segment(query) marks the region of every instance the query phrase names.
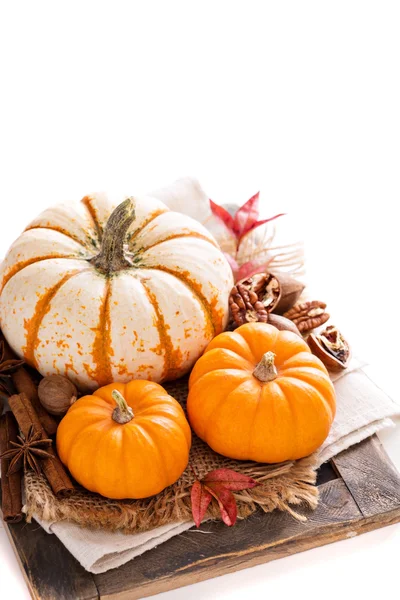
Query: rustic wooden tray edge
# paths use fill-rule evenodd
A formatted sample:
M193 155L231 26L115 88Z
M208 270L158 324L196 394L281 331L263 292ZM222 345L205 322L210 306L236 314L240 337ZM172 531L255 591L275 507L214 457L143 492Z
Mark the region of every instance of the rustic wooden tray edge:
M316 511L304 511L309 521L300 523L287 514L275 511L266 515L260 511L230 529L218 522L204 524L201 528L209 534L201 536L201 548L197 536L201 534L192 530L174 538L117 569L98 575L90 574L84 570L54 535L49 535L36 524L4 524L33 598L43 600L87 600L97 598L112 600L134 600L273 560L392 524L400 521L400 475L391 462L377 438L373 436L340 454L331 461L333 470L329 467L324 470L323 482L319 486L321 499Z

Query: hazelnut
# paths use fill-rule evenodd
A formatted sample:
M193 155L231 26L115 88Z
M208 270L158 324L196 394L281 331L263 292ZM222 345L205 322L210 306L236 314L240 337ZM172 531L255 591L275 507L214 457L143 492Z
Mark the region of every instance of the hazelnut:
M296 325L291 320L279 315L273 313L268 314L268 323L275 327L279 330L285 330L290 331L296 334L301 337L302 337Z

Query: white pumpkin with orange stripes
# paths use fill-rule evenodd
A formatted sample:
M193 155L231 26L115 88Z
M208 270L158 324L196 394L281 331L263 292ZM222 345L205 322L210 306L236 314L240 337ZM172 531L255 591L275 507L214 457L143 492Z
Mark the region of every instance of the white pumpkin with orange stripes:
M33 221L11 247L0 268L0 323L2 331L13 350L44 375L55 373L66 375L82 389L94 389L114 381L126 382L133 378L146 379L158 382L178 378L189 370L212 338L226 327L228 316L228 297L233 284L231 269L211 234L199 223L183 214L170 211L161 201L148 197L115 201L103 194L94 194L77 203L59 205L45 211Z

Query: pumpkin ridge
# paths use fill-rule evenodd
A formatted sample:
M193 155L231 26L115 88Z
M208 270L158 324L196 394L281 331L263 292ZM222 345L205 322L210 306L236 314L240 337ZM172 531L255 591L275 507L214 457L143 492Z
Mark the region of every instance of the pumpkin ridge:
M55 225L31 225L33 226L29 226L23 231L29 231L39 229L43 229L48 230L55 231L62 234L71 239L83 247L86 248L86 246L78 237L64 229Z
M280 372L280 377L285 378L293 378L301 381L316 389L321 395L325 400L325 397L322 392L319 388L320 376L321 372L316 366L313 372L309 370L314 367L302 367L301 370L297 368L293 368L294 374L288 373L287 375L288 368L286 371ZM330 383L332 394L332 398L334 395L334 390L333 385L330 379L324 379L321 381L326 381ZM317 381L311 381L309 380L316 376L318 378ZM329 406L330 406L330 402L326 401ZM331 406L331 411L333 410Z
M205 355L210 351L217 348L228 349L233 352L238 356L249 362L255 362L254 354L251 349L244 337L239 334L235 331L225 331L211 340L204 352ZM247 358L241 354L236 350L232 350L232 348L226 346L226 336L230 342L231 341L236 342L239 346L239 350L243 351L243 352L248 354L249 358Z
M24 319L24 327L26 331L26 344L22 351L27 362L37 368L38 364L35 356L35 352L40 342L38 338L39 329L44 318L50 309L51 302L63 285L73 277L89 269L84 270L75 270L72 272L66 274L51 288L40 298L36 304L33 316L29 319Z
M214 417L217 412L226 404L227 404L233 394L236 393L237 389L242 385L248 381L245 379L242 381L236 386L224 397L222 401L217 404L216 405L208 417L208 423L213 422L214 422ZM209 442L209 436L207 431L206 431L204 439L205 442L212 448L211 444Z
M95 231L96 230L99 240L101 241L103 233L103 229L98 218L97 213L95 208L91 202L94 199L89 196L85 196L81 201L87 210L89 215L92 220Z
M164 354L163 358L164 362L162 380L165 380L169 378L175 378L176 373L179 372L182 362L182 354L180 350L175 348L171 338L166 329L170 327L166 325L164 317L159 307L156 296L151 291L145 284L143 280L140 280L147 296L154 310L157 322L156 325L158 331L160 344L159 344L164 350ZM157 351L160 352L161 348L157 348Z
M215 374L220 372L227 373L239 374L243 375L244 378L248 378L251 374L242 369L226 368L222 368L220 369L211 369L203 374L195 380L191 382L190 387L190 388L197 384L201 379L210 375L211 374ZM238 385L239 385L243 382L241 381Z
M293 377L281 375L283 376L279 378L279 387L281 383L285 380L290 381L293 386L293 382L296 383L299 381L304 384L316 394L317 394L326 410L327 413L330 417L332 424L335 414L333 409L329 403L317 388L316 388L308 382L300 378L302 377ZM284 389L282 390L285 395Z
M146 427L146 423L137 425L137 427L146 435L146 439L150 440L151 444L156 450L159 457L160 462L162 466L162 471L164 475L164 482L163 487L167 487L169 483L169 473L167 468L164 454L162 450L159 445L157 437L153 435L153 437L149 431L148 432ZM149 424L151 427L151 422Z
M83 260L87 260L79 256L71 255L66 256L64 255L53 254L49 255L37 257L33 257L24 261L19 262L13 265L13 267L6 272L3 277L0 288L0 295L7 284L11 279L21 271L32 264L43 261L56 259Z
M168 208L162 209L164 208L160 208L156 210L144 221L140 227L139 227L129 235L128 242L129 248L131 251L131 244L132 242L143 230L146 227L154 220L159 216L168 212L170 212Z
M221 318L219 314L217 317L217 310L213 312L212 303L209 303L205 296L200 290L200 285L187 278L183 273L179 273L161 265L157 265L155 266L146 266L145 269L162 271L167 273L178 279L189 288L192 294L196 297L203 308L208 324L212 331L213 336L219 333L220 326L217 331L217 322L221 322Z
M111 283L110 279L105 279L105 292L100 306L98 326L95 330L95 338L93 343L92 352L93 362L95 366L92 369L86 362L84 365L87 373L90 378L98 383L99 386L106 385L112 381L112 372L110 358L114 353L112 349L111 336L110 313L110 306L109 302L111 294Z
M194 231L189 231L191 232L183 233L172 234L162 239L161 239L148 246L145 245L141 247L141 251L145 252L152 249L158 245L168 241L177 239L186 238L196 238L210 243L214 246L218 248L218 245L211 239L205 235Z
M252 456L251 448L253 436L253 432L256 425L258 412L259 412L261 401L261 397L263 393L263 387L264 386L260 385L259 396L258 394L257 405L254 414L252 423L249 430L249 441L247 454L248 456Z
M298 438L298 424L297 426L298 421L297 416L292 404L285 391L280 385L279 382L281 377L280 372L277 377L274 381L275 385L279 388L279 390L286 402L290 412L292 420L295 424L293 437L291 438L292 442L292 455L294 455L296 449L298 444L297 440Z

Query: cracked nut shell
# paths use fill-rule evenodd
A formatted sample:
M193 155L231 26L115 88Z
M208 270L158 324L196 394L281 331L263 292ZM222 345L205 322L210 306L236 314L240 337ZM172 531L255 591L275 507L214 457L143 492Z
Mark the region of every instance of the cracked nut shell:
M229 300L229 305L232 318L236 326L255 321L264 322L268 322L268 313L274 309L280 298L280 285L278 279L269 273L258 273L236 283L231 292Z
M307 342L313 354L319 358L329 370L336 371L341 370L346 368L351 358L351 351L348 343L343 337L337 327L332 325L327 327L324 331L318 334L314 333L307 338Z
M280 297L273 311L275 314L282 315L291 309L298 301L306 285L287 274L281 274L274 274L277 279L278 279L281 291Z

